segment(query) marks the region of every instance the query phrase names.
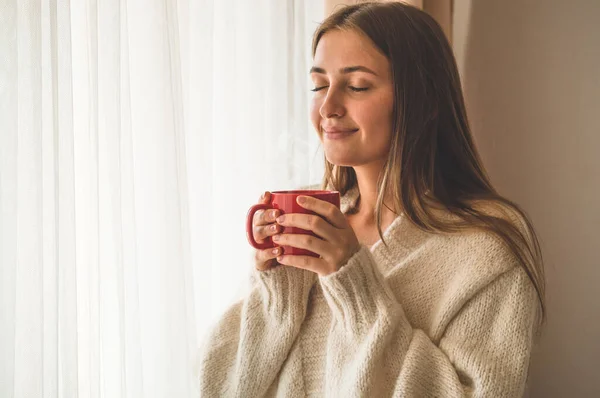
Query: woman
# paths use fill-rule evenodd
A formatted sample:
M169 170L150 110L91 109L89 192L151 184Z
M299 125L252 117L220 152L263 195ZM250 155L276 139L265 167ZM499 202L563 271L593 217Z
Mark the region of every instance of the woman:
M271 250L257 251L254 287L246 299L230 308L213 330L202 353L201 392L206 397L313 396L342 397L471 397L522 396L525 387L532 344L544 316L544 282L541 255L534 229L520 207L496 193L486 175L469 130L456 64L450 47L439 25L425 12L398 2L357 4L339 10L324 21L314 35L312 78L315 86L311 118L325 151L326 165L323 188L339 190L343 197L341 209L311 197L300 204L319 216L295 214L279 217L274 209L255 216L255 238L271 237L280 244L312 250L321 257L285 256ZM280 233L282 226L293 226L314 231L321 239ZM261 200L268 202L268 192Z

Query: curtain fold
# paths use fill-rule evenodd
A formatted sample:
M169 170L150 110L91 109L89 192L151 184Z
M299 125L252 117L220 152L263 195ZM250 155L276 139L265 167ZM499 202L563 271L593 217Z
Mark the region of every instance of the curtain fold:
M168 0L135 1L131 0L34 1L5 0L0 5L0 164L0 397L197 397L194 373L196 350L210 324L243 292L252 264L252 250L245 241L245 213L264 190L286 189L321 181L322 153L308 120L310 49L311 35L324 14L321 2L265 0L256 1Z

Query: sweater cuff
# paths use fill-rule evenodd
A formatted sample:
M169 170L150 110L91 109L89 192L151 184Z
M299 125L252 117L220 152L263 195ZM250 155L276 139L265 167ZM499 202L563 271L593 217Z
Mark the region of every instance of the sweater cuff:
M253 276L257 283L257 287L260 295L264 311L272 316L278 321L289 320L293 320L299 317L303 318L305 314L308 301L309 293L317 278L316 274L306 270L288 266L281 265L266 271L253 270Z
M361 334L369 331L375 322L381 321L388 322L394 322L398 314L402 312L401 308L379 270L369 249L363 246L356 254L351 257L347 264L334 273L319 278L325 298L331 309L334 317L340 325L344 327L349 334Z

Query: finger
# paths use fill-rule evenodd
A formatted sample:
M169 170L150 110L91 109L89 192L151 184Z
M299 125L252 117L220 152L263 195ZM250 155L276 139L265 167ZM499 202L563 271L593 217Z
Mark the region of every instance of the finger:
M323 257L330 251L329 249L331 245L320 238L311 235L303 234L278 234L273 237L273 241L282 246L288 246L308 250L317 254Z
M265 210L259 210L257 211L256 211L253 217L253 225L259 225L266 224L266 222L262 222L261 220L263 219L265 215L264 214ZM258 203L263 204L269 204L270 202L271 193L269 191L265 191L260 197L258 201Z
M294 255L285 255L277 257L277 262L285 266L292 266L298 268L305 269L311 271L320 275L326 275L330 273L328 270L329 266L327 262L323 259L310 256Z
M282 227L276 224L270 224L263 226L254 226L253 231L254 237L257 242L262 243L261 241L266 238L274 235L282 231Z
M339 208L333 204L313 197L305 196L298 196L297 203L302 207L318 214L326 219L332 225L337 228L342 229L348 226L346 218Z
M253 220L253 226L266 225L275 222L276 218L280 215L280 211L277 209L270 209L266 210L258 210L255 214Z
M268 264L264 264L275 258L282 253L282 248L278 247L275 248L271 248L262 250L257 250L255 253L255 261L257 265L257 269L262 270L268 268Z
M333 241L339 233L339 230L333 226L327 221L320 216L316 215L295 213L284 214L276 218L277 225L295 227L314 232L317 235L327 241Z

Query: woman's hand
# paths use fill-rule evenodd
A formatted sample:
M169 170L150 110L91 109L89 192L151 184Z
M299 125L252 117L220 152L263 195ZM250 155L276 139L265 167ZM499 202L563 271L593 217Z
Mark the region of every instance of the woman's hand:
M281 213L276 209L268 209L266 210L260 210L255 213L253 220L253 231L254 239L259 243L263 243L263 240L268 237L276 234L283 229L275 223L275 219ZM275 258L282 253L282 249L278 247L255 251L255 268L260 271L265 271L274 268L277 264ZM265 192L258 202L266 204L270 203L270 192Z
M352 228L341 211L334 204L311 197L300 196L296 199L299 205L318 214L314 215L293 213L284 215L277 218L277 223L282 226L289 227L295 227L314 232L318 237L302 234L278 234L273 237L274 242L282 246L290 246L311 251L321 256L320 258L296 255L284 255L276 258L280 264L302 268L316 273L320 276L326 276L339 270L360 248L360 244Z

